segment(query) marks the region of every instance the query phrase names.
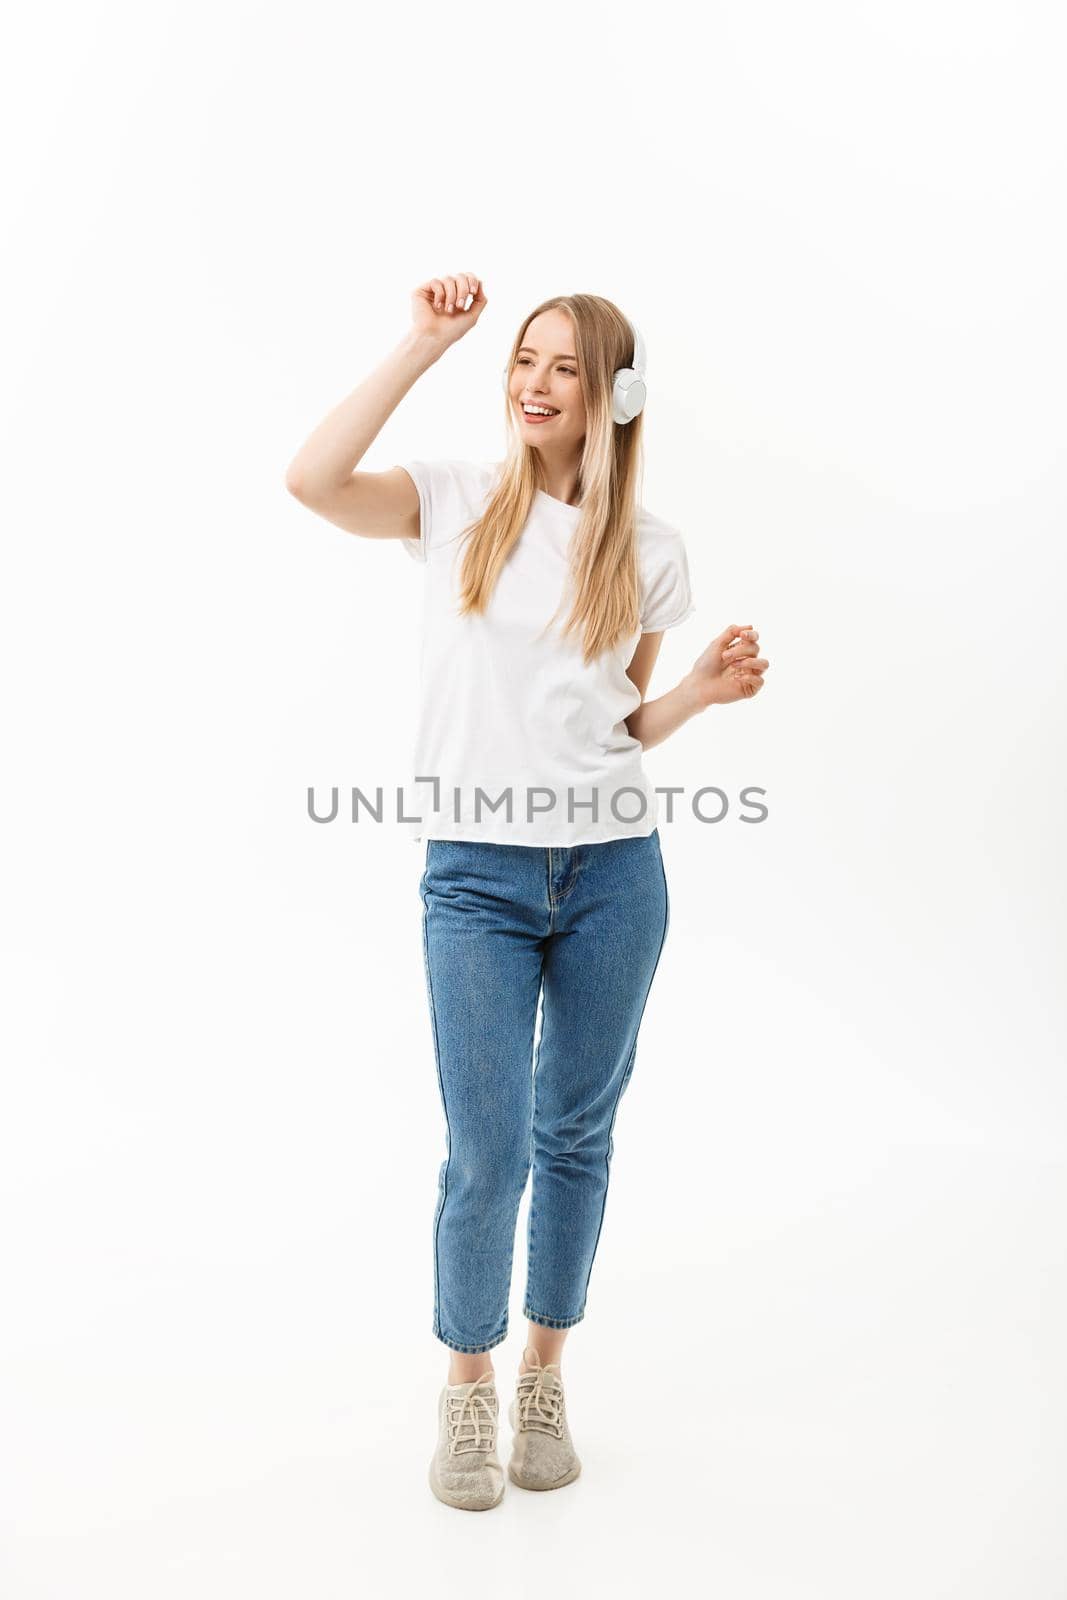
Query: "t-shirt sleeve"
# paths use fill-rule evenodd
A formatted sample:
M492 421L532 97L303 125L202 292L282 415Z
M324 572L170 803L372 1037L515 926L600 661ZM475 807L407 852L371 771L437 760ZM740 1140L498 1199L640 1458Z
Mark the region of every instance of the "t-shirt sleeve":
M672 529L657 541L656 549L647 569L640 622L641 632L658 632L674 626L687 619L696 609L693 601L685 540L679 531Z
M406 460L398 463L411 477L418 493L420 530L418 537L403 538L399 542L410 557L421 563L426 563L430 551L455 535L476 516L484 473L479 464L455 460Z
M418 537L401 539L400 544L409 556L418 562L425 563L432 536L434 517L434 502L440 503L441 491L441 463L408 460L397 464L407 472L412 479L418 494L420 531Z

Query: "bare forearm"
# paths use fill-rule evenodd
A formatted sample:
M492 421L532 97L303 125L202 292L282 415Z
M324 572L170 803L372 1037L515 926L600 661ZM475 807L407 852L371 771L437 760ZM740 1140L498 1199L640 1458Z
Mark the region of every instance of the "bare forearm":
M397 406L418 379L441 356L442 345L410 330L363 382L325 417L304 443L287 469L287 482L311 496L338 487L348 479Z
M706 708L707 700L698 691L692 679L688 675L674 688L656 699L644 702L625 719L628 731L646 750L663 742L689 719Z

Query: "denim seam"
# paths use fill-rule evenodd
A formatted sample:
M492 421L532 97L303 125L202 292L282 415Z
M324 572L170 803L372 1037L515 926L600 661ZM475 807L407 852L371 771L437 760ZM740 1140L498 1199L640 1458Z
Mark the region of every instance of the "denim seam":
M537 1051L534 1057L534 1040L537 1033L537 1021L541 995L541 986L539 982L537 1001L534 1008L534 1019L527 1058L534 1058L534 1067L531 1076L531 1122L526 1165L518 1190L515 1203L516 1214L528 1183L534 1155L533 1134L536 1067L540 1057L541 1039L537 1038ZM515 1233L512 1229L508 1256L507 1281L509 1288L513 1280Z
M552 882L552 847L548 847L548 885L550 906L555 907L562 903L572 892L577 883L581 866L581 857L577 847L571 847L575 852L571 875L558 893L553 893Z
M488 1342L474 1345L461 1343L448 1338L440 1329L440 1324L435 1324L434 1333L436 1338L450 1348L461 1353L470 1354L484 1353L502 1343L507 1336L508 1326L506 1322L503 1330Z
M537 1045L534 1057L531 1092L531 1118L529 1136L527 1176L533 1165L535 1152L535 1131L537 1119L537 1099L538 1077L544 1032L544 986L544 961L542 957L542 982L538 995L542 1024L541 1031L537 1038ZM535 1252L535 1208L532 1188L527 1224L527 1260L526 1264L527 1292L529 1288L532 1264Z
M423 948L434 1040L435 1062L446 1122L447 1142L447 1153L441 1180L441 1188L434 1231L434 1294L436 1313L439 1316L440 1302L439 1239L440 1224L447 1197L448 1169L451 1160L452 1144L451 1130L440 1060L438 1028L429 958L428 937L429 899L424 901L423 927Z
M584 1314L589 1285L596 1256L605 1216L608 1187L610 1183L610 1166L613 1130L620 1101L630 1079L635 1059L638 1039L648 998L658 967L665 941L669 918L669 901L665 870L661 853L659 857L665 895L664 923L659 950L647 987L636 1027L633 1047L614 1102L605 1155L605 1189L602 1201L601 1214L582 1297L582 1314Z
M569 1328L583 1320L585 1315L584 1311L573 1317L561 1319L545 1317L532 1311L528 1306L524 1306L523 1315L530 1321L542 1326L559 1329Z

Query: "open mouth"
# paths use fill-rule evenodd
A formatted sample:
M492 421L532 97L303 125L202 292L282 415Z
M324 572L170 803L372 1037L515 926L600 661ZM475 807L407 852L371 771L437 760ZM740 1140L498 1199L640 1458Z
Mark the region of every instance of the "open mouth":
M555 419L560 414L558 410L549 409L549 415L541 410L528 410L524 405L520 407L523 418L526 422L537 425L545 423Z

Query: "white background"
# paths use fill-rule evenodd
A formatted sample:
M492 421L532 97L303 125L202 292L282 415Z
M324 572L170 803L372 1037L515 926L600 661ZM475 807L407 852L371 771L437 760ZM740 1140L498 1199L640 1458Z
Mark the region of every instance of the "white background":
M395 1595L720 1593L732 1600L1053 1600L1067 1591L1062 946L1065 126L1057 7L1021 4L546 4L533 8L169 5L31 9L9 26L1 95L5 178L4 974L9 989L2 1142L3 1578L9 1600ZM493 1516L465 1517L433 1499L426 1481L448 1352L433 1338L431 1224L444 1145L421 953L420 847L398 825L311 824L306 788L404 783L413 739L422 572L398 548L345 535L285 494L284 469L313 426L402 338L415 285L456 269L483 277L488 310L391 417L363 463L504 453L500 369L521 316L556 291L606 294L641 325L649 350L645 504L686 531L697 615L666 638L651 694L663 693L728 622L754 623L772 667L758 701L704 714L646 757L655 783L767 788L768 822L661 825L673 919L618 1123L608 1206L584 1322L569 1337L563 1369L583 1477L555 1496L510 1489ZM526 1201L519 1215L510 1339L493 1353L505 1409L523 1343Z

